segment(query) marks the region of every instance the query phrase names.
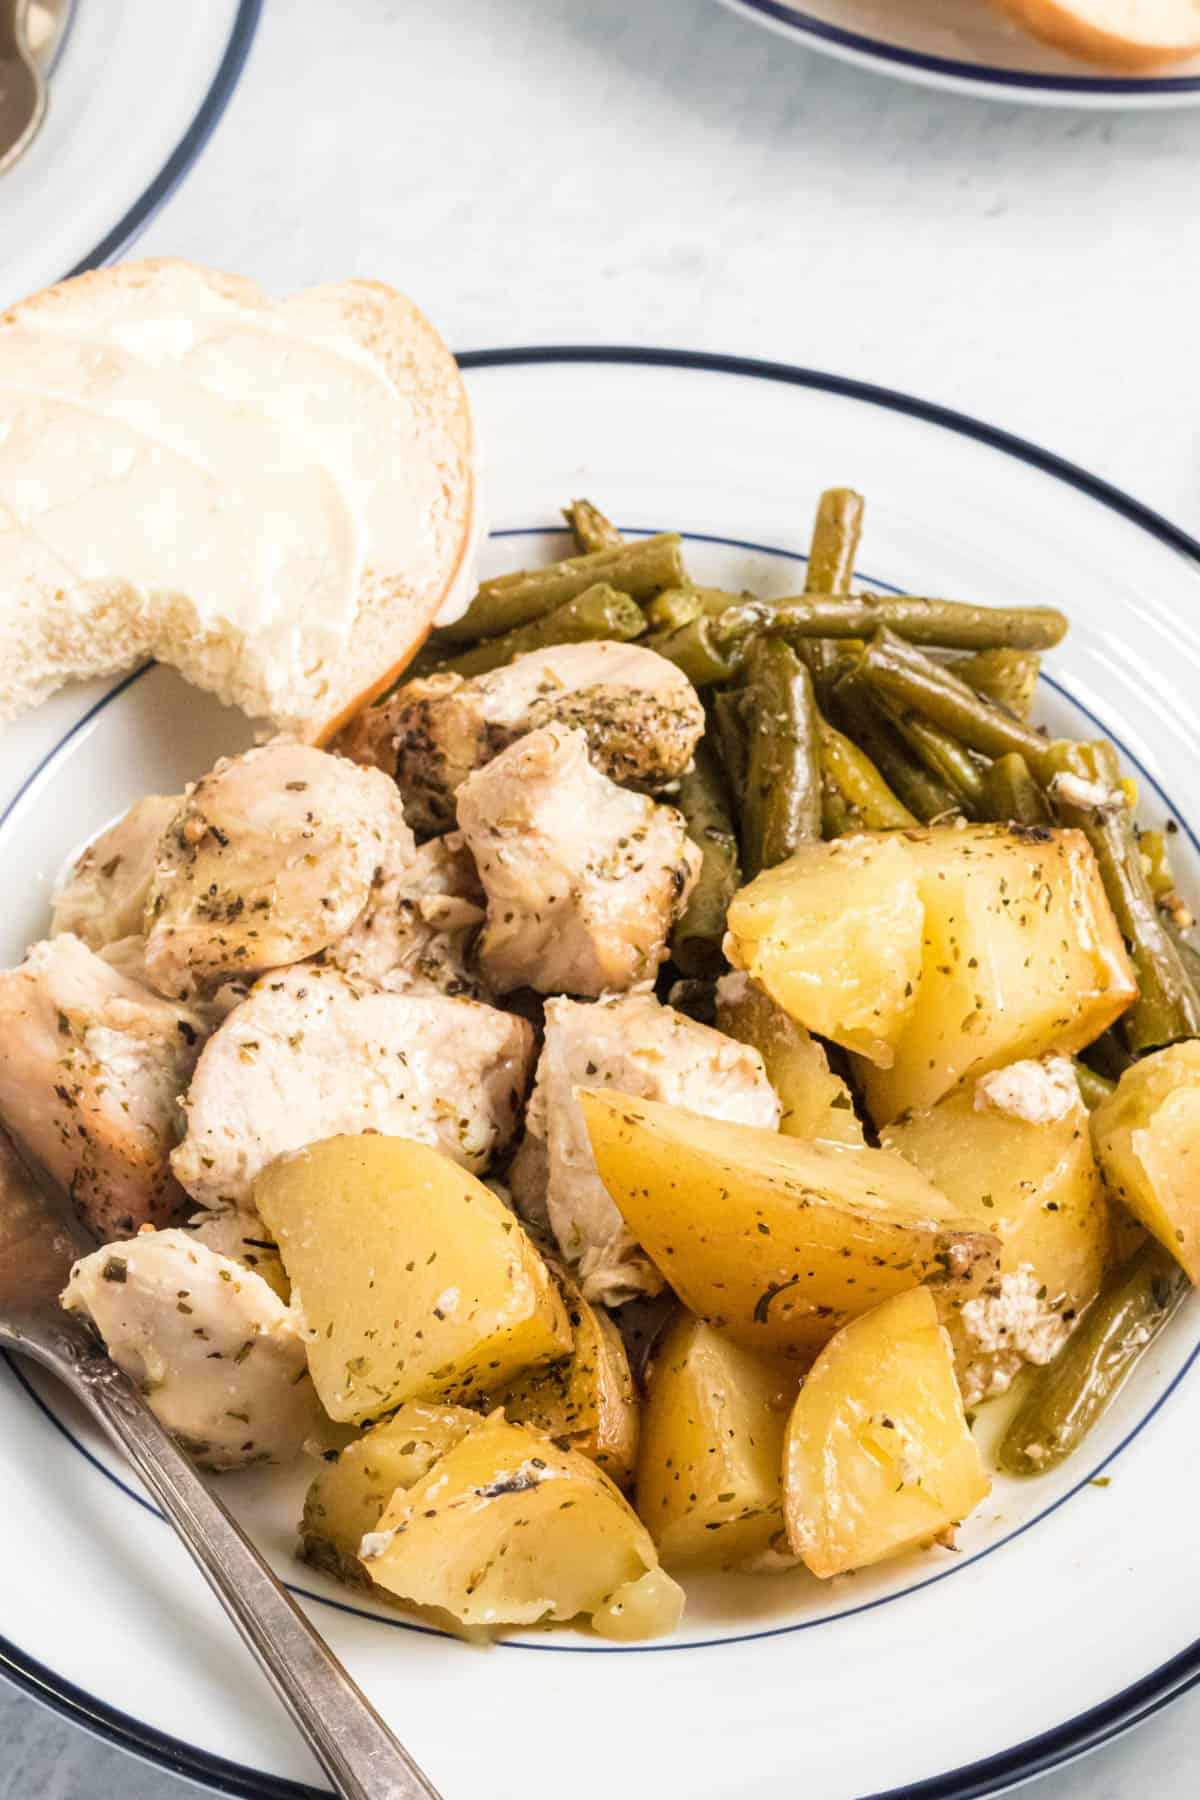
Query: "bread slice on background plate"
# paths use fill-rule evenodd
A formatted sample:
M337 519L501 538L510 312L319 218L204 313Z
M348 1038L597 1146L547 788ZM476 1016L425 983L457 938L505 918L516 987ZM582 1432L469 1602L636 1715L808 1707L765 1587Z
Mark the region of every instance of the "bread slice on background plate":
M1130 73L1158 68L1200 52L1200 0L999 0L1002 9L1041 39L1069 53Z
M385 285L359 280L317 287L277 302L250 281L172 259L129 263L69 280L0 313L0 719L12 717L71 679L116 673L152 657L288 735L320 742L404 668L439 612L452 617L469 602L480 519L471 417L458 366L437 332L411 302Z

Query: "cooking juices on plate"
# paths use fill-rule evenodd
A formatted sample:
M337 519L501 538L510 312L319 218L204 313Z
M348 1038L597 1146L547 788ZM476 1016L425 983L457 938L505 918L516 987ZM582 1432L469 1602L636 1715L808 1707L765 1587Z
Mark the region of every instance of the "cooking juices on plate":
M76 1265L63 1304L87 1314L169 1428L212 1470L315 1454L300 1553L337 1578L470 1631L573 1620L617 1641L666 1634L678 1623L688 1569L807 1570L822 1579L906 1553L937 1554L991 1487L972 1412L1019 1381L1024 1391L996 1455L1003 1470L1033 1474L1069 1455L1189 1290L1200 1263L1200 1201L1188 1159L1200 1133L1200 998L1165 836L1136 829L1132 788L1109 745L1052 739L1030 723L1040 657L1067 629L1061 613L853 590L862 501L844 488L821 497L804 592L767 601L694 583L677 534L626 541L592 502L567 508L575 556L484 582L398 677L317 748L336 703L305 706L305 728L225 759L181 794L147 796L97 838L58 887L48 937L0 979L0 1121L71 1194L103 1245ZM370 695L395 659L390 645L337 679ZM396 627L407 642L446 585L433 577ZM257 653L252 627L225 645L235 664Z

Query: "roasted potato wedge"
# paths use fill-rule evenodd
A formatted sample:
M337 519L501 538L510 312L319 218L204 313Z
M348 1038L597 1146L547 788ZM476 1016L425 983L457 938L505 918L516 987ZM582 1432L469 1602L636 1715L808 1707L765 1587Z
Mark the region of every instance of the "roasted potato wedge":
M894 1044L890 1067L862 1057L856 1066L872 1117L880 1127L910 1108L928 1108L967 1077L1019 1060L1076 1051L1098 1037L1136 997L1136 982L1089 843L1080 831L981 824L963 829L936 827L891 834L916 874L924 917L924 950L914 1003Z
M887 1067L910 1011L921 969L923 910L914 865L892 833L879 833L806 844L785 862L764 872L736 894L729 908L725 950L735 968L744 971L803 1026Z
M955 1378L953 1358L930 1291L916 1289L895 1296L845 1326L821 1353L806 1378L788 1421L784 1462L784 1508L790 1545L814 1575L824 1578L872 1564L927 1543L962 1520L991 1490L969 1430Z
M1023 1063L954 1092L929 1111L905 1115L882 1132L880 1143L911 1161L948 1199L961 1215L974 1218L1001 1239L1000 1273L1031 1269L1052 1307L1076 1317L1096 1295L1105 1268L1109 1243L1108 1204L1092 1152L1088 1118L1068 1061ZM1013 1109L1026 1095L1028 1117Z
M482 1415L462 1408L410 1402L389 1418L366 1430L338 1452L328 1452L306 1495L301 1526L301 1554L305 1560L350 1583L368 1585L369 1578L358 1556L362 1538L374 1530L397 1490L407 1490L428 1474L435 1462L465 1436L483 1425Z
M639 1401L624 1342L611 1317L585 1300L574 1281L556 1270L573 1336L573 1350L567 1359L523 1373L495 1396L511 1422L524 1424L563 1445L591 1458L622 1488L632 1479L639 1438Z
M751 1352L717 1333L709 1324L685 1314L676 1321L657 1350L650 1375L636 1485L636 1506L666 1565L726 1568L789 1562L783 1525L781 1471L785 1426L801 1378L797 1364Z
M273 1162L255 1183L255 1205L277 1244L310 1335L309 1365L319 1398L332 1419L364 1423L411 1399L478 1400L523 1370L567 1355L572 1339L563 1304L551 1274L519 1221L487 1187L441 1153L416 1141L370 1134L331 1138Z
M717 987L716 1028L759 1051L769 1079L781 1101L780 1132L801 1139L819 1138L838 1143L863 1144L864 1136L847 1084L831 1070L825 1051L798 1020L792 1018L773 998L741 972L724 977Z
M661 1569L650 1535L616 1488L593 1462L495 1414L446 1452L413 1487L397 1491L375 1529L360 1545L361 1558L372 1580L405 1601L447 1613L464 1626L491 1627L590 1618L596 1631L615 1637L662 1635L673 1630L682 1612L683 1593Z
M817 1350L843 1323L895 1292L932 1280L953 1300L982 1290L998 1266L999 1241L970 1218L963 1219L910 1163L884 1150L795 1140L769 1131L708 1119L685 1110L605 1090L578 1089L600 1177L631 1230L688 1308L751 1349L805 1354Z
M1094 1144L1104 1176L1114 1194L1181 1264L1192 1283L1200 1282L1200 1041L1189 1039L1142 1058L1122 1074L1115 1092L1096 1109L1091 1120Z

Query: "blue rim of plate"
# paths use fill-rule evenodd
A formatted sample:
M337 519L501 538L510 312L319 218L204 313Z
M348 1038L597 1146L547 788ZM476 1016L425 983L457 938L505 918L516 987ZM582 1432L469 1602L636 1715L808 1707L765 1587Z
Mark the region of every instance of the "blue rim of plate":
M226 48L207 91L190 125L157 175L94 249L67 271L70 278L103 266L129 247L173 193L201 155L220 120L240 80L261 17L263 0L239 0Z
M994 449L1065 483L1141 528L1183 556L1200 574L1200 542L1121 490L1026 440L959 412L887 388L784 363L710 353L631 346L532 346L461 353L458 360L463 370L555 364L591 364L660 367L762 380L835 395L930 423ZM1200 1638L1169 1661L1107 1701L1034 1738L974 1764L860 1800L982 1800L1087 1753L1137 1725L1200 1682ZM259 1772L189 1745L97 1700L0 1636L0 1672L22 1690L106 1742L180 1776L241 1800L328 1800L328 1790Z
M1125 77L1113 76L1061 76L1000 68L914 51L822 21L782 0L725 0L736 10L759 15L798 35L900 67L988 88L1003 88L1074 95L1136 96L1200 93L1200 76Z

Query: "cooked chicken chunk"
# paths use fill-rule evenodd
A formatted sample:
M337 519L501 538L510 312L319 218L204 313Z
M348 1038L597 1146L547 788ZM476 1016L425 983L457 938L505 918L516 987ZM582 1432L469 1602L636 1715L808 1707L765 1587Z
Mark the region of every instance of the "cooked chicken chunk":
M190 787L163 837L147 903L146 971L158 991L185 996L230 977L243 978L311 956L343 937L366 907L380 872L400 867L412 856L413 842L396 789L386 776L307 746L277 742L219 762L212 772Z
M250 993L254 977L242 979L231 979L215 988L211 995L195 994L187 1000L191 1011L203 1025L206 1036ZM138 935L118 939L104 945L98 953L102 960L128 979L148 988L154 989L146 967L146 938Z
M365 909L348 934L326 952L322 961L343 971L356 982L393 991L438 992L451 996L482 997L482 986L470 960L471 949L485 918L484 896L472 856L459 832L426 841L399 872L383 875Z
M140 1385L158 1419L204 1467L219 1469L291 1459L319 1420L320 1412L307 1367L305 1345L297 1319L264 1278L239 1262L212 1250L187 1231L170 1229L146 1232L128 1242L103 1247L75 1264L61 1304L90 1318L115 1361Z
M339 972L310 965L267 975L215 1033L201 1055L186 1103L187 1134L172 1159L176 1176L198 1203L212 1209L250 1205L253 1179L276 1156L337 1134L374 1130L431 1143L474 1172L483 1171L495 1153L510 1143L519 1123L532 1055L533 1032L525 1021L470 1000L360 990Z
M585 1005L565 998L548 1001L545 1011L545 1040L527 1113L526 1135L512 1168L511 1185L519 1210L535 1223L545 1218L566 1259L577 1269L586 1298L616 1306L640 1293L657 1293L664 1283L631 1237L597 1173L582 1112L572 1093L575 1085L610 1085L625 1093L678 1105L705 1116L771 1129L778 1128L781 1108L757 1051L660 1004L652 995L643 993Z
M569 644L530 652L503 668L469 679L447 672L412 681L387 704L394 731L396 776L410 821L419 832L438 832L455 823L455 795L466 777L524 734L548 725L576 726L585 733L594 764L614 781L653 792L686 770L704 726L704 710L692 685L676 667L652 651L633 645L606 641ZM377 726L370 741L377 745L380 733Z
M688 838L683 817L674 809L618 786L591 765L583 731L548 726L521 739L467 779L458 796L459 825L474 855L487 899L487 922L477 948L483 978L498 994L526 985L540 992L597 995L651 982L665 956L667 936L698 875L703 854Z
M142 933L146 899L156 866L160 840L182 802L182 796L150 795L139 801L86 847L52 897L51 936L70 931L96 950L115 941Z
M286 1302L290 1296L290 1285L278 1250L270 1238L265 1225L257 1213L251 1210L230 1208L219 1212L201 1211L193 1214L182 1227L187 1234L210 1250L239 1263L256 1273Z
M177 1100L187 1085L203 1039L204 1023L188 1008L163 999L123 976L73 935L64 934L34 946L21 966L0 974L0 1118L55 1179L68 1189L84 1222L102 1239L130 1235L143 1223L172 1224L186 1208L186 1199L170 1173L169 1154L181 1135L183 1116Z

